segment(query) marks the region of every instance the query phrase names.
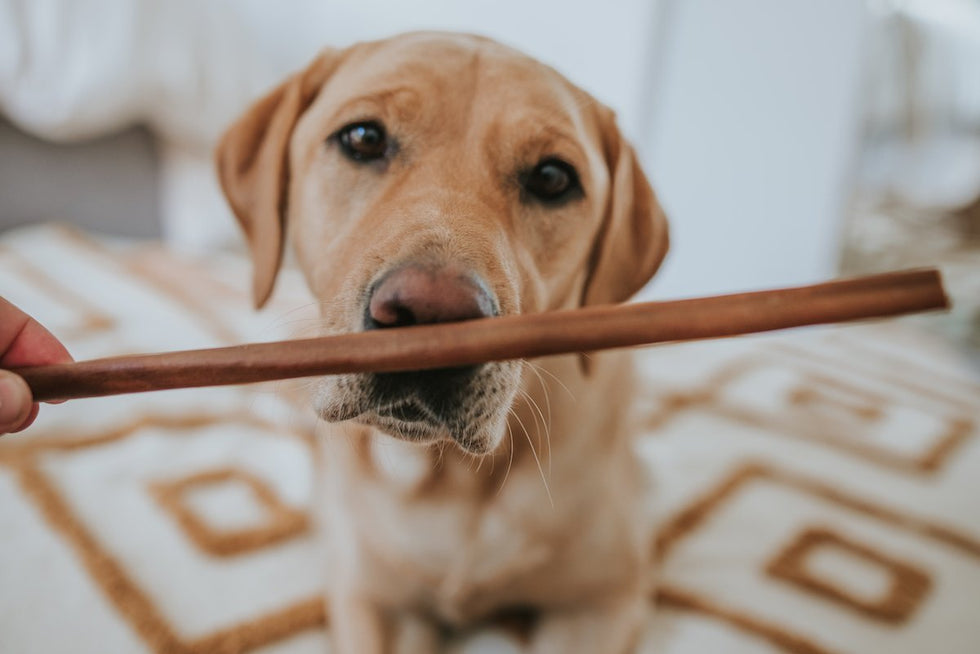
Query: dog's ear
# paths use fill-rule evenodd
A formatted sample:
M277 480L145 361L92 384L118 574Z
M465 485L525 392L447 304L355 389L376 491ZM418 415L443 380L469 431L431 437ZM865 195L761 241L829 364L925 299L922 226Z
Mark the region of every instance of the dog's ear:
M605 158L610 177L610 191L604 217L592 251L583 292L582 306L624 302L641 289L655 274L667 252L669 241L666 217L649 183L638 162L634 151L618 129L613 112L602 106L599 119Z
M328 49L323 51L309 66L295 74L254 103L224 134L216 149L217 174L223 191L245 234L254 261L253 296L257 308L263 306L271 293L281 261L284 244L288 181L290 176L288 150L291 135L299 118L314 100L339 63L341 57L338 51Z

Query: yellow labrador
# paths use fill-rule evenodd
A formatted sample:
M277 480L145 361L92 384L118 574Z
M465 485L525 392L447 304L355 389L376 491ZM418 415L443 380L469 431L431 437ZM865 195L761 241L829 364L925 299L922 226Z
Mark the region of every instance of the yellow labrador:
M224 191L247 236L255 266L254 296L260 306L272 291L287 232L320 310L323 335L626 301L655 273L668 247L666 220L611 112L550 68L492 41L469 35L417 33L325 52L255 104L226 132L217 152L218 171ZM527 647L534 653L621 653L633 648L650 593L650 526L644 518L642 471L634 457L628 421L633 379L627 355L614 352L415 373L336 376L321 380L314 403L324 422L321 515L325 534L331 628L337 653L438 652L441 625L463 626L514 608L530 608L539 616Z

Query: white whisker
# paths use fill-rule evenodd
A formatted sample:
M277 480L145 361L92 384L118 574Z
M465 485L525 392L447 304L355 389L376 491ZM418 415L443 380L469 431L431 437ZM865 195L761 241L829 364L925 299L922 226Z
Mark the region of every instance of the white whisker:
M553 459L551 441L550 437L551 433L551 406L548 386L534 365L530 362L524 361L535 374L542 389L546 404L548 415L546 420L537 402L528 396L528 398L541 417L543 423L546 442L548 450L548 475L550 479L552 475L552 463Z
M546 477L538 455L534 447L533 442L525 425L516 412L513 414L518 423L522 428L524 432L541 477L545 490L552 508L554 508L554 503Z
M548 448L549 466L549 479L551 476L551 465L550 434L549 427L540 408L537 403L530 394L522 389L519 393L531 410L539 448L541 444L540 434L544 432L546 443ZM541 423L539 428L539 418Z
M502 491L507 480L512 467L515 446L513 436L511 425L509 420L507 420L506 424L509 442L509 456L508 465L504 477L499 486L496 495L499 496ZM508 416L514 415L513 409L508 409Z
M533 370L546 374L558 384L568 395L573 401L577 399L575 396L560 378L552 372L543 366L539 365L527 360L521 360L531 366Z

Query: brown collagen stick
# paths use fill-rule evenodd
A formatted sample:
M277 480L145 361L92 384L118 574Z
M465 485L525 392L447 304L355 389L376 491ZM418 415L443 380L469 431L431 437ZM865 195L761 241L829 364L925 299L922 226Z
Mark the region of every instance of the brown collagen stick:
M930 269L890 273L801 287L685 300L606 306L442 324L387 329L311 339L252 344L202 350L119 357L17 369L33 390L35 401L81 398L168 389L236 384L350 372L387 372L460 366L498 360L530 358L675 341L714 338L800 326L863 319L948 308L939 272Z

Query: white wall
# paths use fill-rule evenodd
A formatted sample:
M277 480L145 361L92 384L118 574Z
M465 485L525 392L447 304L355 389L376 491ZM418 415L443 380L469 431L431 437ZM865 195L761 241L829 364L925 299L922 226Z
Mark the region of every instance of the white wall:
M276 11L269 11L269 0L235 0L261 28L259 34L265 49L293 67L309 58L322 45L343 46L357 41L379 38L400 32L416 30L447 30L479 33L511 45L551 65L617 111L625 130L634 135L641 121L643 87L653 49L651 38L660 0L605 0L601 2L571 2L567 0L434 0L399 2L388 0L295 0L275 5Z
M840 231L860 127L859 97L865 14L864 3L853 0L671 0L661 79L654 100L650 132L641 145L651 175L672 220L673 253L650 291L657 296L707 294L815 281L835 275Z

